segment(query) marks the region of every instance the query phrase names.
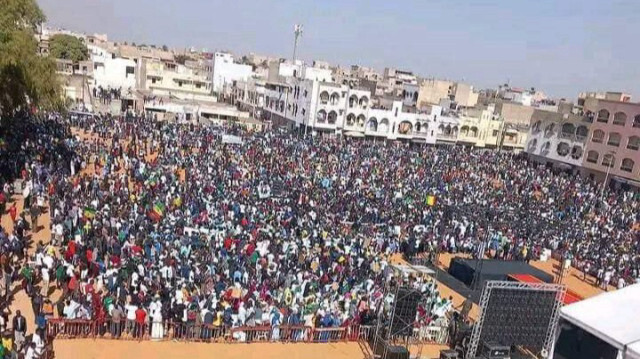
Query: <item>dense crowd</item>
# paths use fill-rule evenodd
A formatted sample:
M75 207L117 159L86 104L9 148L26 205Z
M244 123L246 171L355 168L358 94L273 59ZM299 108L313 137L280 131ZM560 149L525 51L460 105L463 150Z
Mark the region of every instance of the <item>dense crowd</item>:
M601 186L586 179L552 171L513 154L448 147L413 146L399 142L380 143L321 138L302 139L289 134L232 132L242 136L243 144L222 144L220 128L160 123L142 118L95 117L48 120L17 153L23 154L1 164L22 178L23 195L36 212L11 215L16 225L12 233L0 233L0 243L21 259L24 255L26 231L39 229L33 224L48 198L52 243L38 244L29 264L3 259L5 277L19 278L34 301L34 311L45 318L54 315L72 319L89 318L110 324L111 334L136 333L137 328L149 328L152 337L163 338L169 321L191 328L201 324L230 327L291 324L326 328L373 321L379 307L389 307L393 299L384 296L386 286L406 282L425 294L417 320L423 324L443 320L452 309L451 299L441 298L435 282L427 278L401 277L391 269L390 256L442 250L525 260L537 257L544 248L561 252L576 265L602 278L602 283L615 279L621 284L637 281L640 261L638 255L640 210L638 193L606 190L601 202ZM63 289L62 299L53 304L47 299L51 283Z

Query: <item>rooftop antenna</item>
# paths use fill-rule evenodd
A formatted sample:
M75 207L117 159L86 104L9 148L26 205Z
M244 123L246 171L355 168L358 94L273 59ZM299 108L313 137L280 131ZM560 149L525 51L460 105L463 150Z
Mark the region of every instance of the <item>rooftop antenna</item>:
M293 59L293 63L295 66L296 59L296 55L297 51L298 41L303 32L303 25L297 23L294 27L294 42Z

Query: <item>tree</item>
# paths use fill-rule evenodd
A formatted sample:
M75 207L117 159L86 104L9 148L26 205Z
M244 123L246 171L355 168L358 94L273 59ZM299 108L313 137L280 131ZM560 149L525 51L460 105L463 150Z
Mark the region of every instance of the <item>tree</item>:
M38 43L35 37L35 32L38 27L46 18L38 6L35 0L0 0L0 54L0 117L9 117L17 110L26 109L31 105L45 109L52 108L58 108L62 102L61 94L61 86L56 74L56 65L53 59L37 56Z
M50 57L51 56L58 59L71 60L74 64L88 59L88 50L84 42L77 37L65 34L57 34L50 37L49 48Z
M169 50L167 45L162 45L162 50L164 51L168 51Z

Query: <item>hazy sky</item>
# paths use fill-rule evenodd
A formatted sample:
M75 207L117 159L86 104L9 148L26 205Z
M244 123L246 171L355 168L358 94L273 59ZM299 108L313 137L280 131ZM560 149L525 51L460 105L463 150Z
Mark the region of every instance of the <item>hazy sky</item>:
M345 65L359 64L382 69L387 66L411 70L421 76L465 80L478 87L496 86L509 80L513 86L535 87L555 96L575 98L581 90L621 90L633 94L635 102L640 100L640 0L634 0L299 0L57 0L38 0L48 18L48 24L79 31L105 33L114 40L182 47L194 46L211 50L228 50L238 53L256 53L292 57L293 24L304 23L304 32L298 51L300 58L307 60L317 59Z

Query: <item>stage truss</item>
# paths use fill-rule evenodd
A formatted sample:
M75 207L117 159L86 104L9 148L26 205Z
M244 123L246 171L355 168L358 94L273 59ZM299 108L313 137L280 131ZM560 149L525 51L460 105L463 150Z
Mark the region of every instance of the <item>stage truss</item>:
M370 359L379 359L387 357L388 347L391 345L401 345L407 347L408 350L415 348L412 358L421 358L424 342L414 335L400 335L403 331L408 330L413 331L415 316L410 320L405 320L400 316L396 316L397 308L397 304L405 297L418 294L420 296L418 303L422 303L424 299L421 292L408 286L402 286L389 281L385 286L383 300L378 309L374 337L369 342L371 352ZM390 293L394 295L393 304L390 311L385 312L384 305L384 301ZM401 288L405 292L403 297L399 297ZM397 323L395 330L393 328L394 319ZM378 346L382 348L381 352L377 354Z
M543 346L541 353L534 353L544 358L549 357L555 330L559 318L560 310L566 291L566 286L558 284L540 283L526 283L507 281L487 281L482 293L479 304L480 310L480 316L473 329L467 353L466 358L475 358L481 337L490 298L494 289L506 289L516 291L545 292L556 292L556 297L547 329Z

